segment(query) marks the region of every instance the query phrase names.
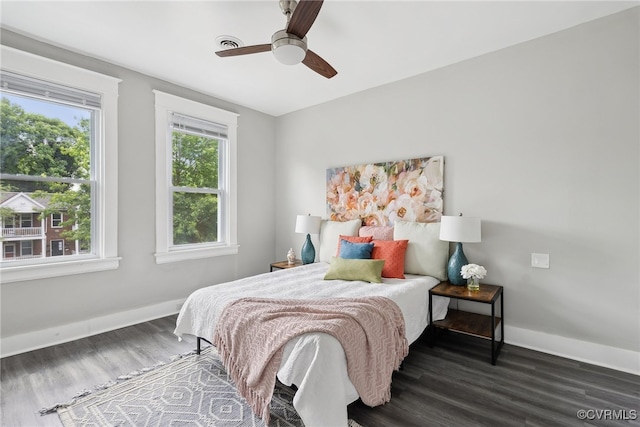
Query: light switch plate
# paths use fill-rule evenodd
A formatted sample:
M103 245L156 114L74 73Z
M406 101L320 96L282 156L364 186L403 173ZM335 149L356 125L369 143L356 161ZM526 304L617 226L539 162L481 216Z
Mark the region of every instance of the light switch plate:
M531 255L531 266L535 268L541 268L548 269L549 267L549 254L533 253Z

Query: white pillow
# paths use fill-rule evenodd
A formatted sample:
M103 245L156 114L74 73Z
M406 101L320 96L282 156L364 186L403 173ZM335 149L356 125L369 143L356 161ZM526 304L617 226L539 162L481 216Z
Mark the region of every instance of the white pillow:
M440 228L440 223L424 223L401 221L396 221L394 227L394 240L400 240L407 239L409 242L405 255L405 273L410 274L426 275L434 277L442 281L447 280L447 266L449 254L449 242L439 240Z
M349 236L358 236L358 232L362 222L360 219L351 220L343 222L326 220L322 220L320 230L319 238L320 244L319 257L319 261L329 263L331 262L332 257L336 256L337 249L340 235Z

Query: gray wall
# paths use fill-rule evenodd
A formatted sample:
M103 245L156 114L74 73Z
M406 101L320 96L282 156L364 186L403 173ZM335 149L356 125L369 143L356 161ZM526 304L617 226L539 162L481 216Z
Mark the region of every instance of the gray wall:
M121 262L118 270L42 280L1 284L1 333L3 338L77 322L174 300L184 299L194 290L203 286L267 271L274 258L275 233L273 226L275 220L274 185L275 118L149 77L130 70L50 46L3 30L2 44L122 79L119 92L119 186L118 205L119 225L117 229ZM157 265L153 254L155 250L155 164L154 101L153 88L238 113L238 229L239 255Z
M431 155L445 155L445 213L479 216L483 219L483 242L464 245L468 258L488 268L487 282L505 285L507 326L634 352L640 351L640 265L639 88L639 16L637 8L490 54L304 110L275 118L115 66L2 31L2 44L121 78L119 109L119 225L120 269L113 271L1 285L1 333L4 338L183 298L199 287L265 271L271 261L284 258L289 246L299 252L304 237L293 232L296 214L307 213L325 215L325 170L330 167ZM154 150L152 89L158 89L239 113L239 255L157 266L154 260ZM550 253L550 270L531 269L531 252Z
M639 14L636 8L516 46L281 117L277 120L276 193L276 250L282 257L290 246L300 249L303 237L292 232L295 215L308 212L325 216L325 170L330 167L434 155L445 156L445 215L464 214L483 218L483 242L464 246L469 259L488 268L486 282L505 285L507 326L638 352L640 348L639 203ZM530 265L531 252L550 253L550 270L533 269Z

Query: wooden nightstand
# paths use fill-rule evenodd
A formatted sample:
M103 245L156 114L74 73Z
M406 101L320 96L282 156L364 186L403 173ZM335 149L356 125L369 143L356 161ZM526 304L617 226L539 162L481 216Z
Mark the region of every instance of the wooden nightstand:
M276 262L270 264L270 272L273 272L275 268L276 269L287 269L302 266L303 264L301 260L296 259L294 263L295 264L289 264L288 261L284 261Z
M429 328L432 328L431 339L431 345L435 344L437 328L453 331L491 340L491 363L495 365L501 349L504 344L504 304L503 287L498 285L480 284L480 291L469 291L466 286L460 286L452 285L448 282L443 282L433 287L429 292ZM448 297L452 299L466 300L491 305L491 316L449 309L445 320L432 321L432 295ZM500 299L500 317L496 316L495 304ZM496 329L500 325L500 341L496 341Z

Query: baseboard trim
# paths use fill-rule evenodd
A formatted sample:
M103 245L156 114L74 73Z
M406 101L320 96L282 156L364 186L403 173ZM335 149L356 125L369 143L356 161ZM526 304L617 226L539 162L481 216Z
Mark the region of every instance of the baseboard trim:
M174 300L77 322L4 338L0 338L0 357L6 357L87 337L167 316L176 314L185 300ZM632 351L521 328L505 325L505 339L506 343L583 362L634 374L640 375L640 352Z
M87 337L148 321L178 313L185 300L180 299L147 306L72 323L12 336L0 338L0 357L6 357Z
M640 375L640 352L633 351L584 341L511 326L505 325L505 342L514 345L583 362L633 374Z

